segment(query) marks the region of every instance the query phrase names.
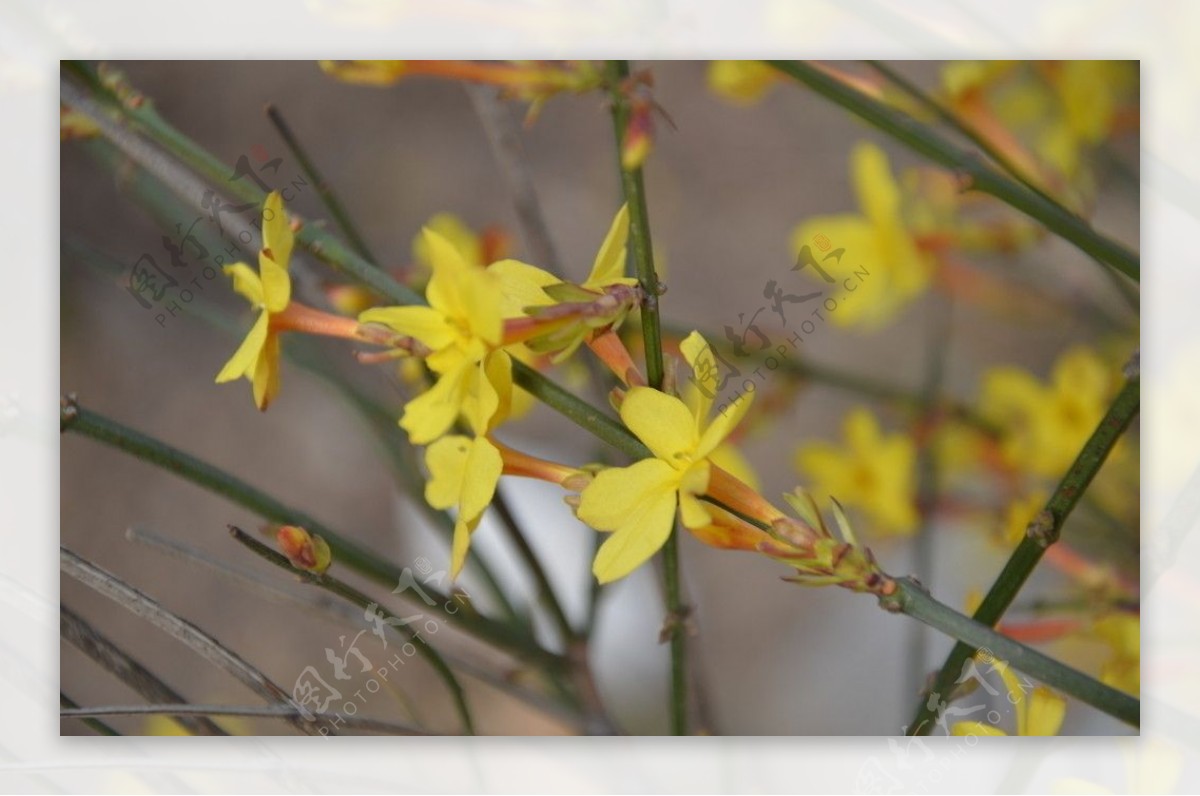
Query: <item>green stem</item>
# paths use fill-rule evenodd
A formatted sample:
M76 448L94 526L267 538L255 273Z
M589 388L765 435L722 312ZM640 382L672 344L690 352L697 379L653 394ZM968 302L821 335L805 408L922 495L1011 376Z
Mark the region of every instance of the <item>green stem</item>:
M507 501L497 490L492 502L492 507L498 515L509 539L516 548L521 559L529 569L535 582L540 601L549 612L563 643L563 650L568 649L576 636L575 632L540 560L523 533Z
M664 377L664 370L658 300L660 288L654 263L646 199L641 168L625 169L621 161L625 135L630 117L629 103L622 86L629 76L629 62L622 60L608 61L608 73L617 160L623 192L630 215L631 245L637 275L644 297L641 315L644 349L648 384L655 389L661 389ZM674 735L687 735L687 706L686 639L679 568L678 525L671 532L661 550L668 617L666 630L670 639L671 667L671 728Z
M934 599L916 582L906 577L895 581L897 588L893 594L880 598L881 606L890 611L905 614L956 639L969 649L983 651L1053 688L1078 699L1136 728L1140 721L1140 701L1012 639L998 633L990 627L957 612ZM942 691L937 693L938 700L944 702L948 700Z
M1063 212L1069 213L1073 212L1041 187L1015 163L987 138L932 96L881 61L870 60L866 63L932 113L940 120L968 139L997 164L1026 187L1047 201L1060 206Z
M1140 267L1138 256L1119 243L1097 232L1083 219L988 165L977 155L957 147L932 128L893 108L811 64L797 61L765 61L770 65L848 110L930 160L955 171L966 179L969 187L990 195L1029 216L1095 259L1112 267L1135 281L1139 279Z
M62 405L60 423L61 431L72 431L112 446L182 477L223 496L270 521L300 526L323 537L331 548L335 561L388 588L393 588L403 574L402 570L375 553L344 537L306 513L288 507L267 494L212 465L149 436L82 407L68 398ZM465 631L521 657L559 666L561 658L536 646L531 639L515 634L512 629L479 614L460 611L455 617ZM445 602L449 597L439 594L435 598ZM435 590L425 587L432 594Z
M779 357L778 369L783 374L797 380L808 380L863 396L901 405L909 409L925 410L924 395L892 384L830 366L788 357ZM939 399L936 408L990 436L999 435L998 427L964 403ZM722 334L702 333L705 339L718 352L726 357L738 358L733 346ZM667 322L662 328L667 338L684 339L691 330ZM764 364L773 356L769 350L747 352L743 359Z
M270 563L355 605L365 611L378 604L363 593L332 576L295 569L285 556L261 543L236 527L228 526L234 539ZM466 734L474 735L474 725L462 685L443 658L418 632L404 624L395 626L430 664L450 690Z
M357 254L363 258L377 265L379 261L370 251L364 240L351 221L342 204L316 167L282 115L274 105L268 104L266 108L266 114L287 146L298 162L302 170L312 181L320 199L333 217L339 228L346 237Z
M1138 413L1140 402L1140 381L1136 376L1126 383L1048 501L1045 508L1034 521L974 614L974 621L993 628L1011 604L1049 546L1058 540L1064 524L1122 434ZM963 664L975 651L969 642L956 644L940 670L932 690L938 700L947 701ZM926 703L919 710L908 730L912 734L926 734L929 730L933 712Z

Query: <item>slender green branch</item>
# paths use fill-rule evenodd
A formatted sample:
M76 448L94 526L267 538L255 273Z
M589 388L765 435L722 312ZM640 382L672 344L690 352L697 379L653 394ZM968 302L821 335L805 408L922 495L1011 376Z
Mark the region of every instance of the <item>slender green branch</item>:
M1058 540L1063 526L1120 437L1138 413L1140 402L1140 381L1135 375L1122 389L1038 516L1030 525L1026 533L974 614L974 621L993 628L1011 604L1049 546ZM940 670L932 690L934 697L930 702L947 701L963 664L975 651L968 642L956 644ZM926 734L929 730L933 713L926 702L919 710L909 728L910 734Z
M242 545L272 564L353 604L364 611L378 604L362 592L332 576L295 569L285 556L265 545L234 526L229 526L230 535ZM434 669L450 691L466 734L474 734L474 725L461 683L442 657L425 639L421 634L405 624L397 626L389 623L387 627L394 627L407 641L412 643L417 650Z
M540 601L549 612L565 649L569 648L576 634L540 560L523 533L508 503L497 489L491 506L499 517L509 539L516 548L521 559L529 569L534 579Z
M70 643L101 667L118 679L140 696L151 702L186 702L183 697L140 662L127 653L76 613L64 605L60 605L60 637ZM174 720L186 732L194 735L223 736L228 734L208 718L202 717L179 717Z
M622 163L622 152L630 116L629 102L624 90L629 74L629 63L621 59L608 62L608 74L618 167L623 191L630 217L631 245L636 272L644 296L641 317L648 384L653 388L661 389L664 377L664 370L658 300L660 289L654 262L642 168L626 169ZM671 531L662 549L662 559L668 616L666 631L670 640L672 685L671 690L671 724L673 735L687 734L688 679L686 669L686 636L679 567L678 526Z
M518 362L514 362L514 378L519 385L602 440L638 458L644 458L650 454L626 429L607 415L558 386L536 371ZM401 305L418 305L426 303L422 297L351 251L331 235L313 225L306 225L296 234L299 244L332 268L384 298ZM176 190L173 180L179 175L165 169L161 158L156 159L138 145L142 141L103 112L102 106L128 115L134 112L114 100L93 99L69 80L61 82L61 98L64 103L84 114L98 126L102 134L149 173L188 200L198 205L201 195ZM139 115L136 120L146 122L142 128L158 144L208 178L223 181L228 175L228 169L154 114L148 118ZM244 200L261 202L265 197L252 186L239 182L227 187L237 186L236 196Z
M929 94L881 61L866 61L870 66L949 126L968 139L1010 175L1046 201L1059 207L1063 213L1078 215L1040 186L1036 176L1028 174L985 136ZM1120 273L1105 269L1118 295L1135 313L1139 308L1138 290Z
M979 156L955 146L934 129L891 107L812 64L796 61L766 61L772 66L853 113L935 163L954 170L966 179L969 187L990 195L1032 218L1095 259L1114 268L1135 281L1140 278L1139 257L1121 244L1097 232L1084 220L985 163Z
M769 359L778 359L778 369L784 375L799 380L807 380L867 397L898 404L906 408L923 410L925 406L924 396L918 392L834 367L790 357L775 358L769 350L746 352L743 359L758 363L766 363ZM939 397L936 408L988 435L994 436L999 433L998 427L965 403L946 400ZM702 333L706 340L721 356L739 358L733 346L722 334ZM663 327L664 335L669 339L683 340L691 330L668 322Z
M272 522L298 525L323 537L331 548L335 561L388 588L393 588L403 574L402 570L375 553L348 539L306 513L286 506L267 494L214 466L149 436L82 407L69 398L63 402L60 421L61 430L75 432L112 446L143 460L167 470L225 497ZM511 627L475 613L462 610L453 617L466 632L519 656L557 665L561 658L538 647L532 639L515 633ZM449 597L437 595L443 602Z
M990 656L1003 661L1020 671L1067 695L1074 697L1132 726L1138 726L1140 721L1140 704L1138 700L997 632L990 627L961 614L932 598L919 584L907 577L896 581L897 589L891 596L879 598L881 606L890 611L905 614L959 640L960 644L974 650L985 651ZM937 692L938 700L947 701L942 695L949 692Z
M1059 205L1063 212L1072 213L1072 211L1038 185L1033 176L1029 175L986 137L928 93L881 61L867 60L868 64L890 82L899 88L939 119L969 140L1010 175L1030 190L1036 193L1048 202Z
M372 253L346 212L340 201L313 162L278 109L272 104L267 104L265 112L281 137L298 162L302 170L312 182L322 202L332 215L339 228L346 237L357 254L366 260L376 265L380 262Z

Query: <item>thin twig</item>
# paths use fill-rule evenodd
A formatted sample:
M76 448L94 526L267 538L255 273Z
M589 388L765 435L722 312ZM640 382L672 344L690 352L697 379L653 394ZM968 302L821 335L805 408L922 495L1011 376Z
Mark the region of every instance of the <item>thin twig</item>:
M955 611L931 597L920 584L908 577L896 580L896 591L890 596L880 598L880 604L888 611L905 614L956 639L973 654L981 650L990 658L998 659L1053 688L1078 699L1136 728L1140 722L1140 705L1139 700L1053 659L994 630L991 626L981 623ZM948 701L949 690L940 690L928 699L928 704L941 705ZM953 676L960 676L956 669Z
M926 376L922 399L922 407L915 424L918 449L917 460L917 508L919 516L919 525L914 543L914 570L925 583L933 583L934 550L933 546L934 514L938 499L940 473L937 466L933 424L937 414L942 386L945 380L946 361L953 324L953 301L948 296L943 303L935 297L928 334ZM907 683L924 682L927 631L922 625L914 623L910 631Z
M627 170L622 163L623 143L630 117L629 101L622 88L629 76L629 63L622 60L612 60L607 67L618 169L630 219L630 243L637 275L644 297L641 315L647 378L650 387L661 390L664 378L664 368L658 299L661 292L654 261L646 198L641 167ZM676 524L662 547L661 556L668 614L664 630L669 639L671 658L671 683L670 716L672 733L678 735L687 734L688 687L685 618L686 610L682 603L679 552L678 528Z
M291 704L291 698L284 690L243 659L196 626L165 609L160 604L108 572L90 563L64 548L60 548L60 564L64 573L125 608L135 615L145 620L177 640L206 660L234 677L271 704ZM295 728L306 734L317 734L318 730L314 722L297 717L290 721Z
M298 570L292 567L287 558L253 538L240 529L229 525L229 530L234 539L265 560L307 582L318 586L350 602L365 611L378 604L360 591L331 576ZM411 643L433 668L450 692L466 734L474 734L474 724L462 685L439 652L418 632L413 630L406 623L399 626L398 635L406 642ZM386 622L387 627L397 627Z
M563 271L539 201L520 139L518 126L512 114L510 105L499 100L494 87L472 84L463 85L478 116L508 188L528 252L534 263L554 274L563 275Z
M62 406L60 423L62 430L76 432L110 445L174 473L219 494L273 522L297 525L321 536L329 545L336 561L349 567L379 584L393 587L403 575L402 569L389 562L385 558L362 547L303 512L291 508L220 469L156 439L82 407L68 396ZM557 661L558 657L535 646L530 638L516 635L511 627L473 612L461 611L454 618L465 630L501 648L530 659ZM449 598L439 593L437 597L443 601ZM437 593L430 586L427 591Z
M372 263L378 265L379 261L370 251L364 240L353 224L338 198L315 165L276 106L269 103L265 108L265 113L299 164L302 170L313 183L319 197L332 216L340 229L359 256Z
M577 635L551 583L548 575L540 560L523 533L509 504L498 488L491 504L500 521L501 525L510 541L516 548L519 556L529 570L534 580L540 602L549 612L565 649L570 646Z
M1123 387L1040 513L1035 519L974 614L974 620L990 628L998 623L1048 548L1058 540L1064 524L1117 442L1139 411L1140 401L1140 379L1135 374ZM909 734L927 734L931 729L933 712L929 705L938 701L948 701L963 664L975 651L970 644L961 642L955 645L940 670L932 690L933 697L922 704L908 729Z
M101 667L116 677L149 702L182 702L186 701L180 694L165 683L142 664L124 651L66 606L60 605L60 635ZM180 717L177 721L183 729L194 735L227 735L220 727L206 718Z
M302 714L295 708L287 705L250 706L165 703L146 705L114 705L85 708L76 706L60 710L60 716L66 718L82 718L104 716L167 715L180 719L191 716L226 716L293 719L302 718ZM412 726L355 716L342 717L341 723L348 728L381 734L408 736L423 736L432 734Z
M278 588L264 582L260 575L216 558L202 551L146 529L131 528L126 531L127 539L186 562L190 565L199 564L209 569L219 576L250 589L277 603L297 607L309 613L315 612L337 625L362 624L363 612L325 591L305 589L301 592ZM490 666L463 654L443 650L442 655L455 670L494 688L502 693L558 720L574 726L582 726L584 720L574 711L568 710L563 704L516 682L516 673L509 664ZM424 605L406 594L398 597L407 604Z
M1037 221L1093 258L1112 267L1137 282L1140 274L1139 257L1124 246L1094 230L1088 222L985 163L977 154L961 149L947 140L936 130L891 107L812 64L799 61L765 61L770 65L848 110L930 160L953 170L965 179L967 187L991 195Z
M96 718L86 717L80 717L83 723L101 735L108 736L121 736L121 733L106 723ZM69 710L78 709L80 705L60 691L60 708Z

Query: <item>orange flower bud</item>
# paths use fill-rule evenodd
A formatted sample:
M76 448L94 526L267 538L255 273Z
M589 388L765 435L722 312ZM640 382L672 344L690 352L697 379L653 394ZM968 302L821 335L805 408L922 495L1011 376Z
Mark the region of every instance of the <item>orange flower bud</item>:
M301 527L286 525L279 527L276 538L281 550L295 568L317 574L323 573L331 565L332 557L329 546L320 536L311 534Z

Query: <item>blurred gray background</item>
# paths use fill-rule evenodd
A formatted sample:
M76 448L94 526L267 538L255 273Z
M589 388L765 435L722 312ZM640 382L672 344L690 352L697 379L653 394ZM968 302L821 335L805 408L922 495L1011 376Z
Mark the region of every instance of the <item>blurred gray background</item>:
M441 570L449 556L404 502L368 431L330 388L297 367L284 367L282 397L263 415L254 408L247 383L218 386L212 382L237 340L184 313L161 326L113 281L65 250L62 262L61 389L78 393L82 404L215 463L405 565L426 558ZM258 145L285 159L281 173L299 170L262 113L265 102L278 106L340 197L371 247L391 267L408 263L413 235L435 212L452 211L476 228L496 222L521 239L501 174L464 89L449 83L415 78L383 90L331 80L312 62L120 62L165 117L228 164ZM896 170L920 162L840 109L797 87L781 86L754 108L732 107L705 90L703 63L654 62L655 94L677 127L662 123L645 173L654 243L665 270L664 318L674 324L714 331L761 306L762 283L790 274L789 234L805 216L851 211L857 206L847 177L849 148L861 138L880 142ZM715 731L726 734L895 734L917 705L911 653L912 622L880 612L870 598L835 589L809 591L779 580L787 569L764 558L710 550L685 535L682 554L698 634L693 641ZM300 590L286 574L260 563L227 537L227 523L257 530L260 520L219 497L98 443L67 434L60 447L62 544L115 573L206 629L288 689L306 665L324 666L324 653L347 629L124 539L127 526L149 529L251 570L272 587ZM552 234L571 277L583 278L619 202L611 121L598 95L553 99L522 137ZM656 643L662 612L651 573L641 570L605 595L593 655L602 694L624 731L647 734L665 731L666 654ZM1043 375L1066 345L1096 339L1097 325L1085 319L1030 311L1006 317L961 307L955 313L946 372L947 391L974 399L980 374L990 365L1013 361ZM61 229L64 240L83 242L127 265L158 247L161 232L81 145L62 145ZM195 702L254 703L243 687L145 624L64 578L61 598ZM931 300L926 296L881 334L867 335L825 325L802 349L801 356L917 390L922 381ZM557 489L508 479L503 483L575 617L583 613L593 533L573 520ZM813 383L777 423L744 446L770 498L800 483L791 456L802 439L837 437L842 415L861 398ZM919 575L943 601L958 607L967 588L988 586L1004 560L981 529L943 521L933 529L935 557ZM503 433L511 443L565 462L594 460L593 440L551 410L541 408ZM1067 246L1049 242L1019 261L1063 289L1113 299L1093 265ZM136 696L64 642L61 660L61 690L84 705L137 703ZM563 726L483 685L471 685L481 733L562 733ZM1096 227L1137 247L1137 185L1107 178L1095 217ZM441 685L417 663L396 683L435 729L455 728ZM488 520L474 538L527 596L525 574ZM1124 733L1117 723L1073 705L1063 732ZM869 541L886 570L912 571L911 542ZM222 278L209 283L205 296L228 308L246 329L252 318ZM930 632L921 643L924 670L938 665L949 643ZM402 700L380 692L364 713L403 717ZM293 206L309 220L326 217L313 191L305 190ZM874 405L890 430L905 428L906 414L892 406ZM937 66L910 62L902 70L930 87ZM399 410L403 399L380 373L365 375ZM236 728L261 734L290 732L281 722L244 722ZM1118 155L1136 171L1137 140L1121 142ZM131 734L146 729L142 719L112 722ZM383 653L365 636L362 648L369 657ZM66 721L63 733L81 732L79 723Z

